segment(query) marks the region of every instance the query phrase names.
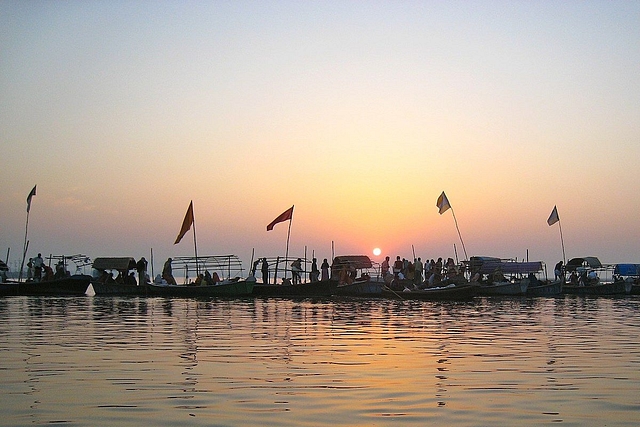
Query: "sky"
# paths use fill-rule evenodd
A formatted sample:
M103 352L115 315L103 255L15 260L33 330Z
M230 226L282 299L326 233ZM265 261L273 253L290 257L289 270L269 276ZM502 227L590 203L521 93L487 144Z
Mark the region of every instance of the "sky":
M149 257L153 251L156 271L167 257L194 255L193 228L174 245L189 203L193 201L198 255L239 255L247 269L252 258L285 256L289 221L267 232L266 225L294 205L288 255L327 258L333 255L366 254L379 263L385 256L414 258L489 256L545 261L549 270L564 257L597 256L605 263L640 262L640 1L12 1L0 0L0 148L2 153L0 207L0 258L15 266L21 259L27 229L26 196L37 185L29 214L27 258L36 254ZM444 190L453 208L439 215L435 201ZM556 205L561 222L549 226L546 220Z

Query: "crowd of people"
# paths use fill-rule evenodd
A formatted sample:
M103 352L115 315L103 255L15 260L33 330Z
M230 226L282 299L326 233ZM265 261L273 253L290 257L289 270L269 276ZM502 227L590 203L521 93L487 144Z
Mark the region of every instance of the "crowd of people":
M388 256L387 256L381 265L381 274L387 284L393 289L402 290L404 287L412 285L417 288L422 288L439 284L446 281L454 282L459 278L464 276L464 266L455 263L453 258L448 258L445 263L441 257L436 260L432 259L423 261L421 257L414 258L413 262L398 255L392 265Z

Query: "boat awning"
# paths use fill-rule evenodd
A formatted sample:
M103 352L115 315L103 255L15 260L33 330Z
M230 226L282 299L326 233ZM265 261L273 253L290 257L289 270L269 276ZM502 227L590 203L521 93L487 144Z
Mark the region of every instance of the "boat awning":
M614 274L618 274L622 276L640 276L640 264L616 264L614 268Z
M93 264L93 268L100 271L105 270L122 270L126 271L131 270L136 268L136 263L133 257L99 257L94 260Z
M583 264L587 264L587 266L593 269L603 268L603 267L600 261L597 257L584 257L580 258L574 258L568 261L565 267L566 271L575 271L579 267L583 266Z
M350 256L339 256L334 258L333 264L333 268L345 265L357 269L372 268L372 262L368 256L364 255L352 255Z
M483 262L477 272L481 274L490 274L494 272L498 269L504 274L522 274L535 273L543 270L541 261L533 262L505 262L492 260L488 260Z

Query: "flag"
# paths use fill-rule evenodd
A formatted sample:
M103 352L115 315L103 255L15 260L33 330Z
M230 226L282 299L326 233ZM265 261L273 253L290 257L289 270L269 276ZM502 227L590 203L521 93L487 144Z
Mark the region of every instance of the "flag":
M550 226L554 224L559 221L559 218L556 205L554 207L547 221L548 225Z
M34 186L27 198L27 213L29 213L30 209L31 201L32 197L36 195L36 186Z
M291 220L292 218L294 206L291 207L281 214L269 224L267 226L267 231L271 231L276 224L287 220Z
M443 191L441 195L438 197L436 205L439 209L439 214L443 214L446 211L451 208L450 204L444 191Z
M184 219L179 233L174 244L178 244L186 233L191 227L194 221L193 206L192 201L191 201L187 211Z

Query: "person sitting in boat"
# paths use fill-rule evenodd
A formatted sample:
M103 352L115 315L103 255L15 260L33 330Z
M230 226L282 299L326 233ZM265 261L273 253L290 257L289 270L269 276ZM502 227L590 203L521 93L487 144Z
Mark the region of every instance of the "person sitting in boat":
M214 272L211 280L213 285L217 284L217 283L221 282L221 280L217 272Z
M577 273L574 271L572 271L569 278L569 283L574 286L579 284L579 279Z
M195 282L194 283L195 286L200 286L204 284L204 276L201 272L196 278Z
M597 275L596 271L592 270L588 273L587 277L588 281L587 280L588 285L592 286L598 284L599 280L599 278Z
M347 265L343 265L341 271L340 269L339 278L339 284L343 285L345 284L349 284L353 283L353 280L349 271L347 267Z
M56 270L54 276L54 278L58 279L66 277L66 274L62 260L60 260L56 265Z
M497 267L494 271L492 278L493 283L504 282L506 281L505 277L502 272L500 267Z
M126 277L125 282L125 284L133 286L137 286L137 281L135 277L135 273L133 272L132 272Z
M44 273L43 276L42 280L45 281L49 281L54 279L54 274L53 270L50 266L46 265L43 265L42 269Z

